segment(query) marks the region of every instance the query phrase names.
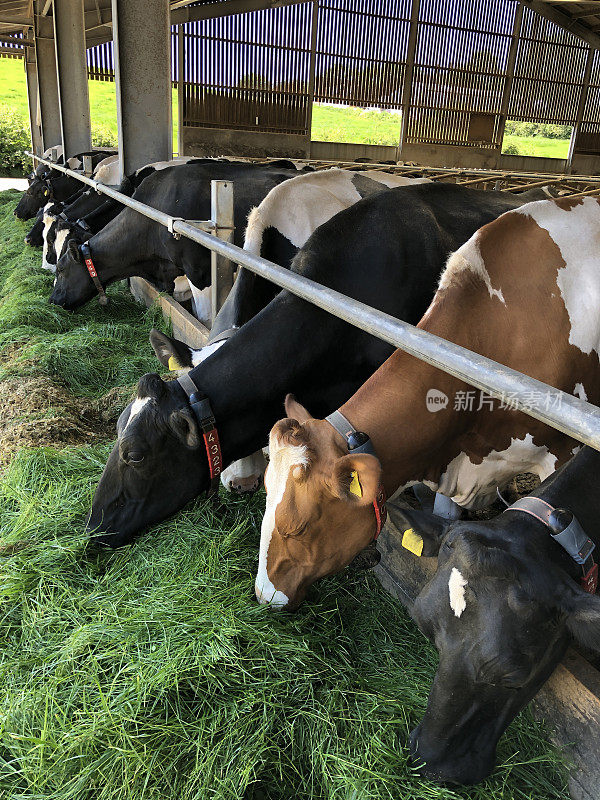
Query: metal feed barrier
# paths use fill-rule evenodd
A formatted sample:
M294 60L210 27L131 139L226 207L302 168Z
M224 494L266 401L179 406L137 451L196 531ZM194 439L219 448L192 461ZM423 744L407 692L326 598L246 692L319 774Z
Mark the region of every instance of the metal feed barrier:
M212 250L212 307L215 312L232 284L233 270L230 262L234 262L355 326L501 400L510 398L511 406L600 451L600 408L462 347L438 337L257 256L253 255L225 240L231 238L233 218L232 182L212 181L213 219L209 221L187 221L167 214L127 196L76 171L30 153L33 158L80 181L164 226L175 236L184 236ZM221 191L229 194L224 215ZM218 183L227 185L219 190ZM552 396L552 407L547 406Z

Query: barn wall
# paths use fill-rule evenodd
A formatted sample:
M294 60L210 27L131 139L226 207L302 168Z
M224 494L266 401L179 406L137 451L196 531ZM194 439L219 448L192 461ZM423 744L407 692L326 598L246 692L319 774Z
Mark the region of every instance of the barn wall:
M308 136L282 133L260 132L185 126L183 130L183 154L190 155L212 157L226 155L249 157L285 157L308 158L310 150L310 140Z

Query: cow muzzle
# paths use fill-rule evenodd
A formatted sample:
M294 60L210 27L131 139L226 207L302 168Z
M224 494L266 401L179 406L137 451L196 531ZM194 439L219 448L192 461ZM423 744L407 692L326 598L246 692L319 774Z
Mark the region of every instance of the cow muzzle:
M448 746L447 740L436 743L430 741L420 725L410 733L410 756L419 773L426 778L442 784L476 785L489 776L495 767L497 740L489 741L489 736L482 730L481 735L473 738L467 737L455 748Z

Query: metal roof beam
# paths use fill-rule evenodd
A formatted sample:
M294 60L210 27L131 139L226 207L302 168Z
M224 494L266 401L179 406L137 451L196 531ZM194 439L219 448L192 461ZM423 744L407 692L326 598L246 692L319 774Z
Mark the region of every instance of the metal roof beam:
M192 21L215 18L296 4L306 2L306 0L227 0L227 2L221 2L200 6L187 6L174 8L171 13L171 25L180 24Z
M577 36L595 49L600 49L600 36L577 22L577 21L568 15L544 2L537 0L518 0L521 4L528 7L541 16L546 18L565 30Z

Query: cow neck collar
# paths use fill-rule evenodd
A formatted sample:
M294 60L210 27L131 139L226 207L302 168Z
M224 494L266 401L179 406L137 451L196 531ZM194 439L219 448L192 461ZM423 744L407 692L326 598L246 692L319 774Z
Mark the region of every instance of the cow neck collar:
M99 301L100 305L105 306L108 304L108 298L102 285L98 277L96 268L93 261L89 244L86 242L80 245L80 251L84 259L85 266L89 275L93 282L99 296Z
M375 450L367 434L356 430L343 414L338 409L325 418L327 422L346 440L348 451L353 454L360 454L365 453L377 457ZM373 541L377 540L387 518L386 497L382 481L379 485L373 505L376 522L376 528Z
M569 555L581 568L580 586L587 593L596 594L598 586L598 565L592 555L596 545L584 532L574 515L572 522L562 531L555 534L550 524L550 515L558 509L539 497L527 496L517 501L506 509L503 513L519 511L535 518L547 528L551 536Z
M201 430L205 446L210 476L210 485L207 493L208 497L217 496L222 468L222 455L218 431L214 414L208 396L200 390L189 372L178 377L177 381L187 396L189 404Z

